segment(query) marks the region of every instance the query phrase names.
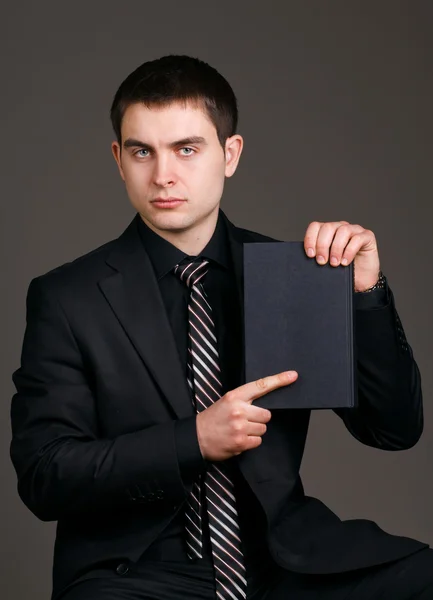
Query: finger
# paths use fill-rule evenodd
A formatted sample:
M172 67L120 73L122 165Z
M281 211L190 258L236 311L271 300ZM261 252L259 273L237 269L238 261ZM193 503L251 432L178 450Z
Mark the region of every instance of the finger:
M248 422L246 428L246 434L249 436L262 436L266 433L267 429L266 424L260 423L256 423Z
M359 225L343 224L336 230L330 250L330 257L329 261L332 266L338 266L341 262L344 251L350 240L355 234L363 233L364 228Z
M268 423L273 415L270 410L251 404L245 406L245 416L249 422L262 423Z
M247 437L243 438L242 443L238 445L237 451L232 452L235 456L239 455L244 452L258 447L262 442L262 436L257 436L252 435Z
M256 448L261 445L262 441L262 437L260 436L248 436L247 439L244 450L248 450Z
M370 238L369 232L365 229L364 232L353 236L343 252L342 264L350 264L354 259L356 255L359 251L366 243Z
M317 263L323 265L328 262L330 248L337 230L341 226L341 222L329 222L322 225L318 234L316 244L316 259Z
M310 223L306 231L304 238L304 247L306 254L310 257L314 257L316 252L316 244L317 236L322 225L322 222L313 221L315 222Z
M296 371L288 371L265 377L260 379L243 385L236 389L236 397L245 402L250 403L277 388L291 384L297 379L298 375Z

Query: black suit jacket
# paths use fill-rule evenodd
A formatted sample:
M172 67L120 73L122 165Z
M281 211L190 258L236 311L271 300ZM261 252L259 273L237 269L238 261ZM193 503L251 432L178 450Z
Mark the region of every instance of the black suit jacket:
M79 579L112 572L119 563L135 562L181 508L190 488L181 479L174 434L176 420L192 418L193 410L182 367L151 263L137 233L137 216L119 238L78 259L30 282L27 302L27 324L20 367L12 376L17 389L11 411L13 433L11 456L17 472L19 495L30 510L43 521L58 521L53 570L53 595ZM319 501L304 495L299 472L311 412L300 409L275 412L261 446L237 457L239 468L263 509L268 523L268 543L273 557L282 567L305 573L333 573L379 564L410 554L426 545L414 540L387 535L373 523L362 519L343 522ZM352 434L364 443L388 450L406 449L416 443L422 431L422 405L419 372L404 336L390 291L390 304L380 309L356 310L359 408L337 411ZM243 243L277 241L234 226L222 212L227 225L242 309L242 263Z

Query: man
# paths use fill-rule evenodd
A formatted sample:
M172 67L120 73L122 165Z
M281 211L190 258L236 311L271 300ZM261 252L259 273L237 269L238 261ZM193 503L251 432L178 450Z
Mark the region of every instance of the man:
M254 405L254 401L277 387L296 384L297 373L289 370L254 382L245 382L243 367L242 260L243 244L274 240L234 226L219 208L225 179L235 173L244 142L237 132L237 101L227 81L206 63L186 56L169 56L141 65L120 85L110 111L116 138L111 148L137 216L119 238L74 261L33 280L28 291L27 320L21 367L13 374L17 390L12 403L12 459L18 475L18 492L25 503L39 519L58 521L53 570L53 598L92 600L184 598L254 599L433 598L432 552L425 543L384 533L373 522L358 520L343 522L320 502L304 495L299 472L309 419L309 410L272 412ZM382 273L374 234L360 226L343 222L309 224L304 238L306 254L320 264L347 265L354 262L359 408L337 411L349 431L363 443L390 451L414 446L422 431L422 405L419 373L396 312L392 293Z

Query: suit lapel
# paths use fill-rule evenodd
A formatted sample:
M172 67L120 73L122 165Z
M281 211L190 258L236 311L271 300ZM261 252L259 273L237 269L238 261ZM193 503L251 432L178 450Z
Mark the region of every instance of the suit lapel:
M188 386L180 360L175 341L151 262L139 237L136 217L125 232L119 239L105 262L116 271L98 283L100 288L134 347L151 373L158 386L179 419L194 414Z
M119 239L105 261L113 269L113 273L98 283L101 290L134 347L149 370L162 393L178 418L183 418L194 414L189 390L172 331L152 265L139 236L137 225L138 214ZM242 340L244 340L243 279L243 241L241 231L230 222L223 212L221 213L226 226L237 287L237 300L240 309L242 328ZM244 347L242 343L242 349L240 382L245 384Z

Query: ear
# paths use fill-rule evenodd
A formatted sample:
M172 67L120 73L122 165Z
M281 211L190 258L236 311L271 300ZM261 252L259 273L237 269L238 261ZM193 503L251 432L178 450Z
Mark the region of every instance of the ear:
M125 178L121 164L121 149L119 144L117 141L113 141L111 145L111 150L118 167L120 175L123 181L125 181Z
M225 143L225 159L226 163L225 168L225 177L231 177L236 170L242 152L243 146L243 137L237 134L228 138Z

